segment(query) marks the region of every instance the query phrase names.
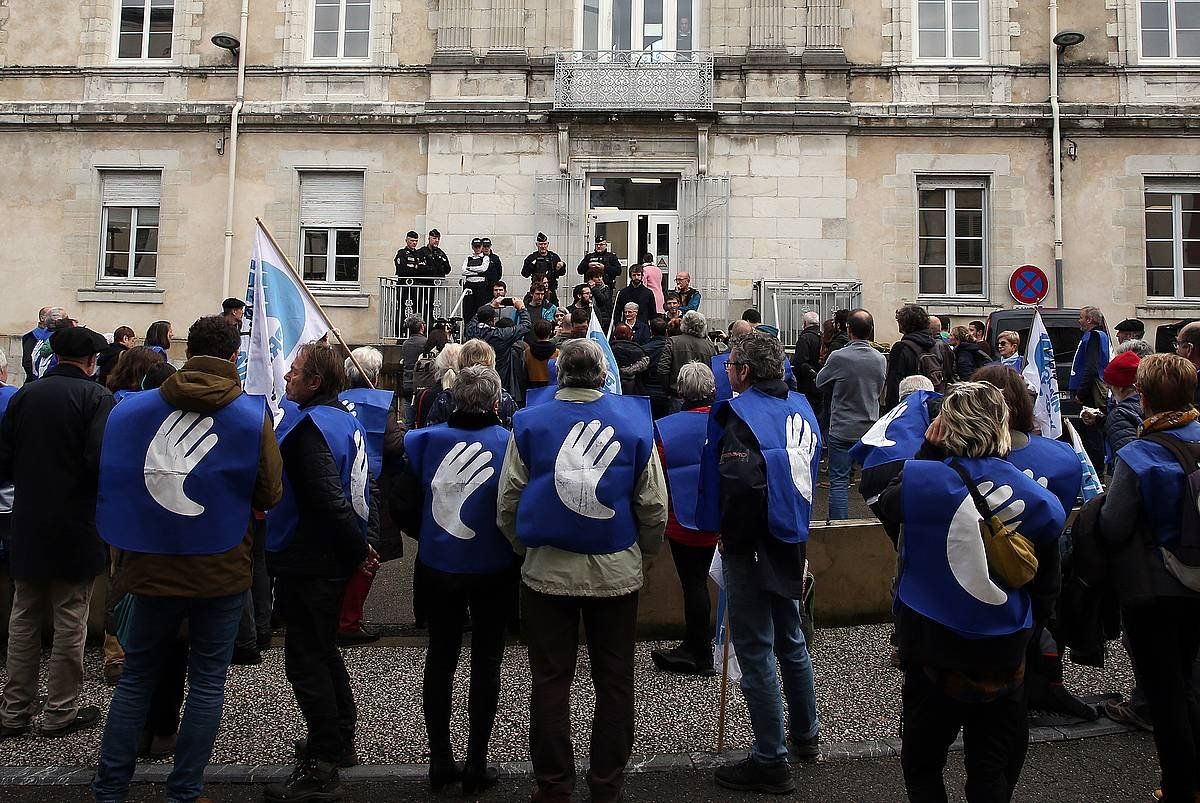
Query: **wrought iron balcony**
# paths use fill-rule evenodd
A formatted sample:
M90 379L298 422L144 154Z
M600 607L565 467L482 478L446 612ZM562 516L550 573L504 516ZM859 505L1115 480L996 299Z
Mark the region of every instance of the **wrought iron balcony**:
M677 111L703 111L713 109L714 83L713 53L709 51L663 51L649 50L627 51L591 51L569 50L556 53L554 105L556 109L596 111L662 110Z

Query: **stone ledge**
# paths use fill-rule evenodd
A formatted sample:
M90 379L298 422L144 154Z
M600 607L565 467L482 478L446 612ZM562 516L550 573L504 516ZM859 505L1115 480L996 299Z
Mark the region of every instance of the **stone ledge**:
M79 302L156 304L164 303L165 291L157 288L106 287L78 288L75 299Z
M1160 319L1176 319L1200 317L1200 301L1190 303L1186 302L1176 302L1162 305L1152 304L1143 304L1135 306L1135 313L1139 318Z
M368 308L370 301L370 297L367 293L323 292L314 290L312 294L317 301L324 307L341 308Z
M969 316L985 318L993 311L1002 309L1001 305L984 300L974 301L959 301L940 299L927 299L918 297L916 303L923 305L930 314L943 314L957 316Z

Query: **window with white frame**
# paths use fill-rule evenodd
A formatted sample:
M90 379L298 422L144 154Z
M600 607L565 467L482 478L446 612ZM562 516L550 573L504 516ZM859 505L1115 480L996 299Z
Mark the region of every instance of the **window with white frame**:
M118 59L169 59L172 54L172 46L174 11L174 0L117 0L119 15L116 50Z
M579 24L581 49L591 51L615 50L620 51L691 51L698 46L694 39L695 21L694 0L581 0Z
M371 19L371 0L314 0L312 30L312 59L366 59L369 55L370 23Z
M363 173L355 171L302 171L300 175L300 191L301 261L304 280L308 283L334 287L357 286L360 274L361 236L363 213Z
M102 202L99 283L142 284L155 284L159 241L159 221L161 190L161 174L157 171L104 170L101 174L101 194Z
M1147 298L1152 299L1183 299L1200 300L1200 179L1190 184L1148 184L1145 195Z
M1200 59L1200 0L1139 0L1139 19L1141 50L1141 57L1145 59Z
M966 61L982 61L986 52L984 46L986 30L987 10L986 0L916 0L916 39L915 58L919 60Z
M987 183L984 179L940 180L921 180L918 184L918 233L917 244L918 294L925 296L949 297L958 296L981 298L986 296L988 240L987 235Z

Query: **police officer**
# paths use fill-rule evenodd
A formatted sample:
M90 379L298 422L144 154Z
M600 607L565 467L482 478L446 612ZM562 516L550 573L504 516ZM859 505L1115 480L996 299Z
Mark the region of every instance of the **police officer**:
M409 230L406 235L406 246L397 252L394 261L397 276L403 278L416 278L424 275L424 261L420 252L417 248L419 236L415 230Z
M530 278L536 275L546 276L551 291L556 293L559 277L565 275L565 264L557 254L549 249L547 236L540 231L536 238L536 251L530 254L525 258L521 272L523 277Z
M435 228L429 231L427 245L417 252L423 262L423 275L432 278L444 277L450 274L452 270L448 256L439 246L441 237L439 230Z
M602 235L597 235L595 239L595 249L581 260L577 268L578 274L586 276L587 270L591 263L596 262L600 263L604 270L603 279L605 285L612 289L616 278L622 272L623 268L617 255L608 250L608 244Z
M489 265L486 277L486 282L490 285L502 278L503 272L502 260L499 255L495 254L492 249L492 241L487 237L481 238L482 252L488 257Z
M482 304L490 300L487 279L491 264L488 255L483 253L483 239L475 238L471 241L472 253L465 258L462 267L462 278L464 290L467 294L463 301L462 316L465 321L470 321L474 316L476 309Z

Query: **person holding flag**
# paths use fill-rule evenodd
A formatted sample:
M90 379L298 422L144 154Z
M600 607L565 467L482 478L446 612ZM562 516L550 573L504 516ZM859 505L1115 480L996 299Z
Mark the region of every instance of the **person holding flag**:
M234 365L240 340L239 330L219 315L197 319L187 334L187 363L157 389L129 396L109 416L101 449L96 523L101 537L117 550L121 586L132 598L123 672L108 712L93 791L100 802L125 801L153 695L163 680L183 622L187 620L187 703L175 743L174 767L165 784L168 800L196 800L203 790L203 777L220 725L224 688L247 589L251 586L252 509L265 510L278 503L282 492L280 452L263 399L243 393Z
M1100 309L1094 306L1086 306L1080 309L1079 324L1082 334L1074 355L1069 382L1070 395L1086 410L1106 411L1108 400L1107 390L1102 380L1102 375L1111 357L1111 347L1104 316ZM1103 466L1104 462L1103 432L1100 426L1084 424L1081 439L1092 464Z
M597 344L604 358L606 370L603 381L603 389L605 393L621 395L622 391L620 377L620 370L618 364L596 312L593 306L590 313L590 318L587 331L587 338Z
M1057 439L1062 435L1063 431L1054 348L1040 313L1040 309L1035 309L1027 346L1025 367L1022 373L1028 387L1035 391L1034 414L1035 427L1044 438Z

